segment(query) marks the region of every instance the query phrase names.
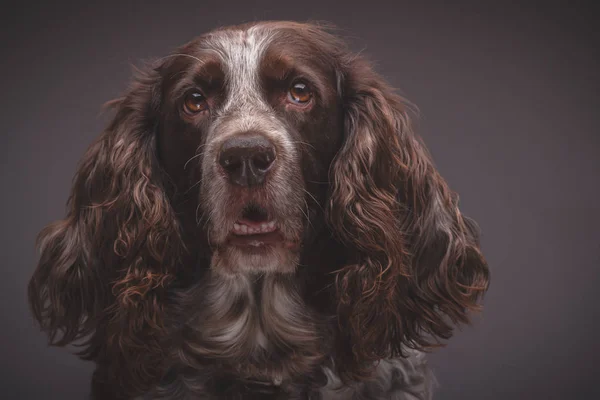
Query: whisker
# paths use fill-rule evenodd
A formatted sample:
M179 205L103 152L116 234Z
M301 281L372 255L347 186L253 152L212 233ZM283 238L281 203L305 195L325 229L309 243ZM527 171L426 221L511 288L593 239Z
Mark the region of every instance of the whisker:
M200 208L201 204L198 204L195 212L196 225L198 226L200 224L201 216L199 219L198 212Z
M293 141L290 143L297 143L309 146L316 150L316 148L311 144L307 142L301 141Z
M186 169L189 162L190 162L194 159L203 155L204 153L205 152L201 152L196 154L189 159L188 159L184 165L183 169L185 170ZM204 145L203 145L197 149L197 151L202 147L206 146Z
M314 294L318 294L323 292L331 288L332 286L333 288L333 283L329 284L328 284L323 287L323 288L318 290L314 292Z
M207 218L205 221L203 226L202 229L207 230L210 219L211 218Z
M305 212L303 207L300 207L300 210L304 215L305 216L310 227L314 229L314 227L311 222L309 216L307 212ZM308 204L306 201L306 199L304 199L304 202L307 210L309 210Z
M317 206L323 211L324 211L323 207L319 204L315 197L308 191L306 189L302 188L303 191L310 196ZM307 206L308 208L308 205Z
M184 195L186 195L195 187L203 181L199 180L198 181L184 192Z
M211 219L211 214L208 214L208 215L205 219L204 223L202 227L202 229L208 231L208 226Z
M176 57L180 56L187 57L191 58L199 62L202 62L202 60L194 56L189 54L179 53L174 53L176 54L171 54L158 59L157 61L161 61L167 59L167 58Z
M186 169L188 164L193 160L198 157L199 157L204 153L199 153L193 156L189 159L188 159L184 165L183 169L185 170Z
M214 251L214 248L211 243L210 238L210 231L207 230L206 233L207 237L207 241L210 249L212 250L210 251Z

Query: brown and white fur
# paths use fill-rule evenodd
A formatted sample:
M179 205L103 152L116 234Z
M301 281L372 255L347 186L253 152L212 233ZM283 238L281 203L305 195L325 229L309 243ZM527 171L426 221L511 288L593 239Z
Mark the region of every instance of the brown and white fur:
M140 71L125 96L110 103L117 110L112 122L84 156L75 179L67 217L47 227L40 235L41 259L28 288L33 313L56 346L84 340L83 358L97 363L91 387L93 399L167 398L172 399L430 399L433 381L422 352L450 337L456 324L466 323L489 284L488 268L479 248L477 226L458 211L458 199L435 169L424 145L411 128L410 108L367 63L322 26L292 22L259 22L214 30L195 39Z

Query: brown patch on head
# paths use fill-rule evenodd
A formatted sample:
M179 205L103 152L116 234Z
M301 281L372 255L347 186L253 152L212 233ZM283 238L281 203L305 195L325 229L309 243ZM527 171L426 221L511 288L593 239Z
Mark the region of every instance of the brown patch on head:
M304 79L309 81L319 96L319 100L323 103L330 103L337 94L337 74L338 68L336 56L337 49L322 47L323 40L309 31L296 31L283 27L278 30L266 52L261 65L261 75L268 85L272 85L278 82L289 85L293 79Z

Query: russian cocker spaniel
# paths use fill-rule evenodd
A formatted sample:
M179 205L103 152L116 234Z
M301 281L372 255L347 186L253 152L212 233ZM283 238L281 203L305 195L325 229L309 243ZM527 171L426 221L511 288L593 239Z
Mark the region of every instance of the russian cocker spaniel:
M323 26L291 22L259 22L213 30L139 71L123 97L111 102L115 117L83 157L75 177L66 217L46 227L39 235L40 260L28 287L33 314L54 345L80 344L80 356L97 364L92 380L92 399L430 399L433 379L423 353L451 336L455 325L467 322L489 284L489 270L480 250L477 225L459 212L458 199L437 171L423 143L411 128L411 107L387 85L363 57L351 52L344 43Z

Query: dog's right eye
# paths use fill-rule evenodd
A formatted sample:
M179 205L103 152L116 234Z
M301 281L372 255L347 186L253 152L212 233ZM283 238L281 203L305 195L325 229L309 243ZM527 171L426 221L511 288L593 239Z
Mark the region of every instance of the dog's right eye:
M185 112L191 115L196 114L205 110L208 108L208 104L204 95L198 91L192 91L185 96L183 107Z
M288 92L288 97L290 101L296 104L302 105L306 105L312 98L312 92L310 88L307 84L302 81L296 81L290 88Z

